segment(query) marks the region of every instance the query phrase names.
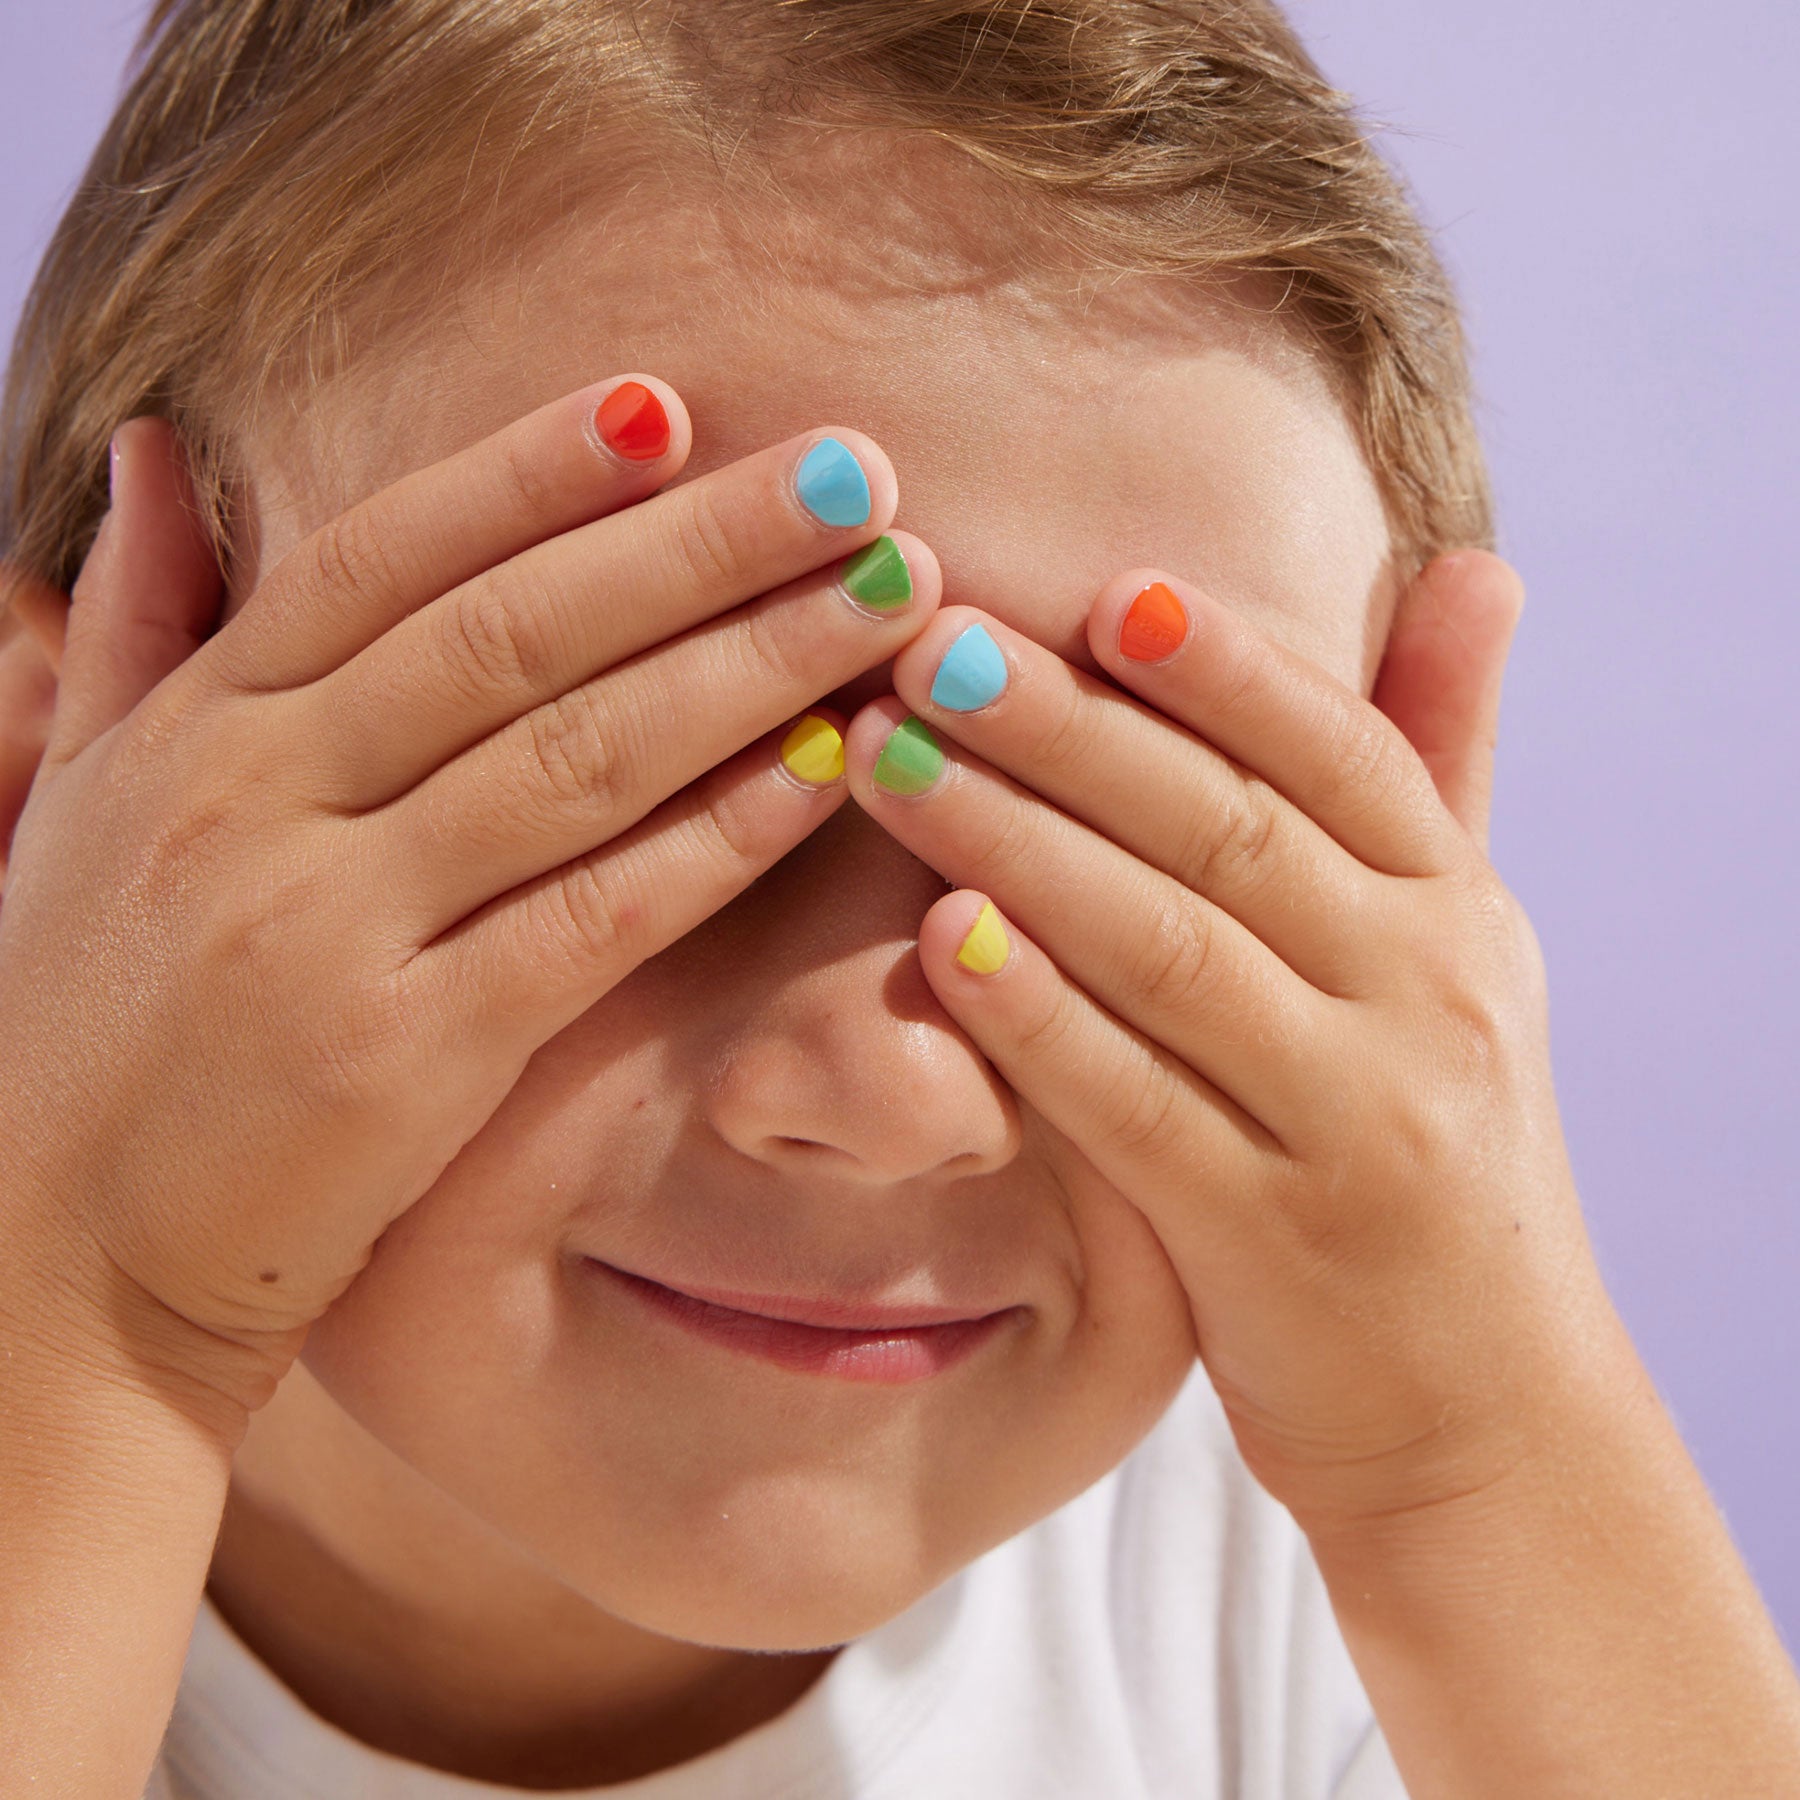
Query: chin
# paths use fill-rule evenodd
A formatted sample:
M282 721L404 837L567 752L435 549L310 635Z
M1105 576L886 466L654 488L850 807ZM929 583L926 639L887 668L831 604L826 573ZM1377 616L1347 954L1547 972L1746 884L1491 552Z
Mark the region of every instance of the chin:
M740 1495L698 1519L677 1510L666 1515L670 1528L646 1540L632 1532L619 1533L614 1550L631 1541L631 1554L577 1584L604 1610L663 1636L722 1649L793 1653L835 1647L868 1634L896 1617L992 1546L959 1522L956 1529L931 1529L875 1502L846 1513L842 1497L825 1489L806 1495L783 1493Z

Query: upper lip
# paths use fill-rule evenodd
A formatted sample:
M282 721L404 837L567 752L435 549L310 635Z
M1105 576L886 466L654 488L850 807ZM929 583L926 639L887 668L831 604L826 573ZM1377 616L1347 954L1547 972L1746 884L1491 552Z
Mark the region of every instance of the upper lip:
M620 1272L708 1304L771 1319L829 1329L864 1331L898 1330L967 1322L1010 1308L971 1309L946 1306L890 1306L855 1300L772 1295L673 1283L609 1264Z

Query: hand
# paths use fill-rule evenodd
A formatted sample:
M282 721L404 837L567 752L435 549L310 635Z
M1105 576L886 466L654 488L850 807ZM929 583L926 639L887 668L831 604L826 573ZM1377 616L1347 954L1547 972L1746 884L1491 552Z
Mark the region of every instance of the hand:
M893 657L935 607L938 570L920 541L896 533L914 590L862 608L838 584L841 559L878 536L897 504L893 469L873 441L848 430L824 457L841 505L820 496L814 431L667 491L692 435L674 390L644 381L667 413L665 448L605 449L593 422L607 384L569 397L356 506L295 549L216 632L220 587L168 428L148 420L124 428L113 508L75 589L51 735L15 834L0 918L0 1104L8 1241L28 1232L47 1269L82 1271L103 1334L130 1319L130 1358L227 1423L267 1399L316 1318L355 1278L383 1230L422 1194L507 1095L533 1053L633 969L731 899L842 804L845 787L829 756L783 762L786 724L816 698Z
M851 790L888 831L962 890L936 903L920 928L921 963L946 1008L1008 1082L1151 1222L1190 1299L1197 1344L1249 1467L1311 1529L1430 1503L1497 1478L1521 1449L1516 1427L1570 1371L1569 1355L1608 1311L1582 1223L1551 1088L1542 961L1533 931L1484 856L1488 769L1501 668L1520 596L1499 560L1476 552L1432 566L1403 607L1379 692L1430 757L1430 767L1392 718L1200 591L1168 577L1137 612L1122 654L1121 625L1156 571L1135 571L1104 589L1088 623L1092 655L1124 693L970 607L946 608L896 662L893 697L860 712L848 737ZM903 727L909 706L940 750Z

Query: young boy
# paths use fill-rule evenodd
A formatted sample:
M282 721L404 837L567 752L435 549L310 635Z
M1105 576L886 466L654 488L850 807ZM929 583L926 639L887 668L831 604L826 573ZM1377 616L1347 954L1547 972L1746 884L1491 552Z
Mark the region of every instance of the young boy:
M81 1796L408 1795L599 1788L638 1795L1775 1795L1795 1790L1800 1697L1779 1642L1594 1270L1555 1117L1536 945L1483 855L1490 745L1518 584L1492 554L1449 303L1416 227L1278 22L1242 6L230 4L173 6L49 260L12 385L7 867L0 945L9 1401L0 1432L7 1780Z

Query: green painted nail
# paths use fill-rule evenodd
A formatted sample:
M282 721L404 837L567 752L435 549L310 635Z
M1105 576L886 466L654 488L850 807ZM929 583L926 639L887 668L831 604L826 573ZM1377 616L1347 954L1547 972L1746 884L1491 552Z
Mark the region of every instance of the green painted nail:
M839 580L859 604L871 610L885 612L896 610L910 601L913 591L908 567L898 546L890 537L882 536L844 561L839 570Z
M921 794L935 782L942 770L945 759L936 739L926 724L915 716L908 716L890 735L873 769L873 780L892 793L905 796Z

